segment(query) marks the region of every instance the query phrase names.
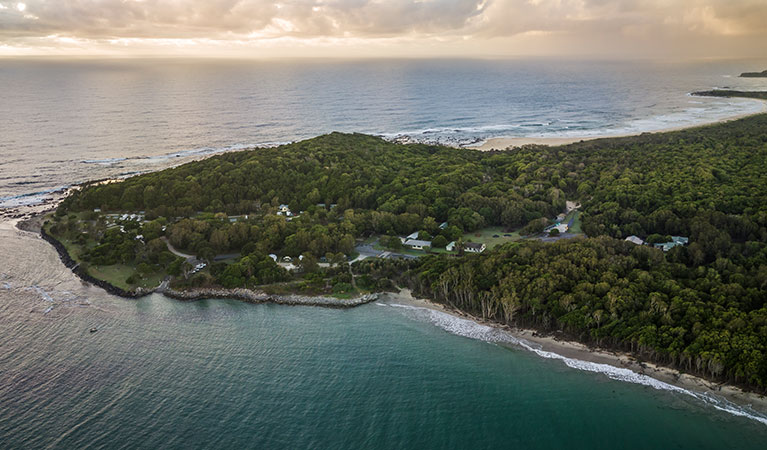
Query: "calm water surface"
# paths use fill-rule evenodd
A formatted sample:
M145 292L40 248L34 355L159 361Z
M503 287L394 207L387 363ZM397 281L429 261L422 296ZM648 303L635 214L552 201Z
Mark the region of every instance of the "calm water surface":
M409 309L374 304L349 310L247 304L233 301L178 302L156 295L135 301L116 298L78 281L58 261L56 253L43 240L14 230L7 221L0 224L0 260L9 261L0 276L0 448L346 448L559 448L578 449L607 448L763 448L767 438L766 424L717 410L686 395L613 380L603 375L575 370L521 349L508 348L447 332L481 336L482 328L473 329L446 316L436 321Z
M156 296L130 302L81 283L60 262L52 247L36 236L16 230L8 219L0 219L0 448L351 448L631 448L766 448L767 418L746 408L716 409L722 403L700 401L690 395L612 379L603 374L570 368L560 360L545 359L529 351L487 343L486 329L448 317L385 305L370 305L346 311L215 301L184 303ZM0 60L0 209L35 203L46 197L46 191L88 180L155 170L216 152L301 139L338 129L458 144L496 136L591 134L641 131L703 122L761 108L751 101L690 98L688 91L716 87L767 89L764 80L731 78L740 71L762 69L763 62L693 63L588 63L544 61L426 61L313 62L93 61Z
M693 98L687 95L691 91L716 87L767 89L766 79L736 78L741 71L767 67L767 61L743 61L683 63L527 60L345 61L294 61L268 62L163 60L62 61L0 59L0 208L38 201L45 191L88 180L154 170L216 152L293 141L335 131L372 133L391 137L403 135L416 140L460 144L498 136L575 136L639 132L700 123L764 108L753 100Z

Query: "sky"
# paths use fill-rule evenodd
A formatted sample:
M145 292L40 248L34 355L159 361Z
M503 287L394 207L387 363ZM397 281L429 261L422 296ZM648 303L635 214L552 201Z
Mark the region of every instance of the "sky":
M619 58L727 58L767 57L767 0L283 0L278 2L257 0L0 0L0 56L44 55L73 56L169 56L267 58L286 57L484 57L559 56Z

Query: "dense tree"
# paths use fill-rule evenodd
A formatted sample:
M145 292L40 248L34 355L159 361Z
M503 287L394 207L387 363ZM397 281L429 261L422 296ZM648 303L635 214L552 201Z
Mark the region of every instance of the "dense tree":
M432 237L435 247L455 239L461 250L462 234L490 225L519 229L522 234L537 234L571 201L581 202L582 229L591 239L546 244L530 239L479 255L425 257L418 261L364 261L353 266L361 284L369 289L389 289L394 279L409 284L420 293L493 320L561 330L583 340L630 350L646 357L713 378L731 380L763 391L767 386L767 138L767 114L717 125L666 133L583 142L561 147L527 146L504 152L482 152L421 144L399 145L375 137L336 133L276 148L229 153L155 173L140 175L121 182L88 186L65 200L58 209L50 232L80 246L85 263L103 265L126 263L183 272L184 265L162 248L163 241L213 263L218 254L235 253L230 264L213 264L211 270L190 277L190 285L248 286L285 280L286 274L267 254L305 255L301 265L309 274L317 269L315 255L351 254L356 239L379 233L381 245L397 249L400 237L416 231ZM689 236L690 243L667 252L622 241L627 235L637 235L651 243L668 241L672 236ZM148 223L120 221L109 228L92 211L99 207L104 213L145 211ZM352 281L339 258L329 258L337 272L328 283L344 294ZM277 215L277 206L286 203L297 216ZM308 274L307 285L319 285L323 277Z

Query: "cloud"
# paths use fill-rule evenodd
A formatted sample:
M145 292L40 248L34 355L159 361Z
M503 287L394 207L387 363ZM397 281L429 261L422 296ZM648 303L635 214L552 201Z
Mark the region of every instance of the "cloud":
M29 0L22 2L0 0L0 46L34 48L44 46L61 47L63 38L84 47L132 46L151 47L152 42L161 47L169 42L205 43L210 46L229 44L235 45L269 46L271 41L294 45L340 45L344 40L358 45L366 41L377 44L386 40L400 46L429 47L433 44L468 49L465 41L471 41L478 52L513 52L519 42L543 48L549 46L565 48L592 45L599 47L641 45L646 47L661 43L665 46L688 48L707 39L733 39L734 44L754 47L759 40L767 37L767 3L763 0L334 0L284 0L275 2L262 0Z
M207 37L234 38L262 34L276 36L328 37L350 35L357 37L368 36L391 36L406 33L439 33L465 28L472 18L482 14L485 0L287 0L280 2L257 0L76 0L60 1L28 0L26 4L27 19L22 9L14 10L5 1L0 16L0 34L9 37L29 35L72 34L83 37L118 38L154 37L167 38Z

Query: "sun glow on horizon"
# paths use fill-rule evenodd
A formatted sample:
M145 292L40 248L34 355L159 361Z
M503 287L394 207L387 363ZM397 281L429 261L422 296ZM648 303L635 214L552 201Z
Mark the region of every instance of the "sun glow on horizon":
M693 57L740 56L766 56L762 45L767 39L767 3L748 0L688 0L684 1L640 0L605 1L601 0L289 0L274 2L259 0L193 0L170 2L151 2L140 0L71 0L63 2L28 0L21 2L0 0L0 55L90 55L113 56L154 55L260 57L473 56L573 55L615 57L689 56Z

